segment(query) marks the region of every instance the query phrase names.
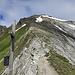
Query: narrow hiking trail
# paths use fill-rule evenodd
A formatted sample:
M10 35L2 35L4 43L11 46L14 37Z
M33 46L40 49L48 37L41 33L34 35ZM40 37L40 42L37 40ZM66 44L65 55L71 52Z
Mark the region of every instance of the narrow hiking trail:
M43 43L40 43L42 42L38 39L40 38L37 38L33 39L33 40L29 46L28 48L24 48L24 49L18 57L20 58L16 60L20 60L16 63L18 63L17 67L18 66L20 62L21 65L13 72L16 73L16 75L58 75L58 74L55 70L49 63L47 60L47 57L45 57L45 52L50 50L48 50L48 49L44 47ZM14 68L16 65L15 63Z

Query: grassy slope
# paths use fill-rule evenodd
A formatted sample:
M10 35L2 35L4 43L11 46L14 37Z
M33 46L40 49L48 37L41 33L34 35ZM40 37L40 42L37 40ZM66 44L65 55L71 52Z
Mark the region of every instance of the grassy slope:
M48 55L48 60L49 62L55 69L59 74L60 75L75 75L75 66L70 64L68 60L64 57L56 53L53 49L53 47L48 54L47 52L46 55L47 57Z
M2 59L3 59L4 56L9 55L9 50L10 50L10 36L8 36L6 38L4 38L5 36L3 36L4 39L2 41L0 41L0 61L1 61L0 63L0 74L6 67L4 67L3 60ZM15 52L14 52L15 54L14 54L15 56L14 57L16 57L20 53L21 49L23 47L22 45L23 45L23 42L21 42L23 40L19 38L24 34L24 35L28 28L27 26L20 29L19 31L16 32L16 40L15 40ZM20 43L18 43L18 39ZM16 46L18 47L16 48ZM20 40L19 39L20 39ZM2 60L2 61L1 60Z

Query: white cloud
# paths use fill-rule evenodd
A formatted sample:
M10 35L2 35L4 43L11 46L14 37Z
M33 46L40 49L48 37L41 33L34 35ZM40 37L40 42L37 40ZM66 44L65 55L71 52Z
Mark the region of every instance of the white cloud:
M74 20L75 19L74 15L75 17L75 8L74 10L75 4L74 5L75 1L73 0L0 0L0 14L2 14L3 15L5 19L0 21L0 24L9 25L7 26L11 25L13 19L16 19L18 21L21 17L25 17L29 16L33 14L46 14L56 17L70 20Z

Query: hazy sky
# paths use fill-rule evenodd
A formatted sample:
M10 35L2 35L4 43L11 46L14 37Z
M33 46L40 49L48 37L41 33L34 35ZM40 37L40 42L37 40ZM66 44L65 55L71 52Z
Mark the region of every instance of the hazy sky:
M30 16L34 14L45 14L55 17L67 20L75 20L75 0L0 0L0 25L5 25L10 26L12 23L13 19L17 20L17 22L18 22L20 18L26 17Z

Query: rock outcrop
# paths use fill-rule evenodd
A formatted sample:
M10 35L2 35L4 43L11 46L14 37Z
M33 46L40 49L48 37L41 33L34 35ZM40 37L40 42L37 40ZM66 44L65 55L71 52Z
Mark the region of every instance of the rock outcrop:
M0 24L0 33L1 33L5 32L6 28L6 26L1 26Z

